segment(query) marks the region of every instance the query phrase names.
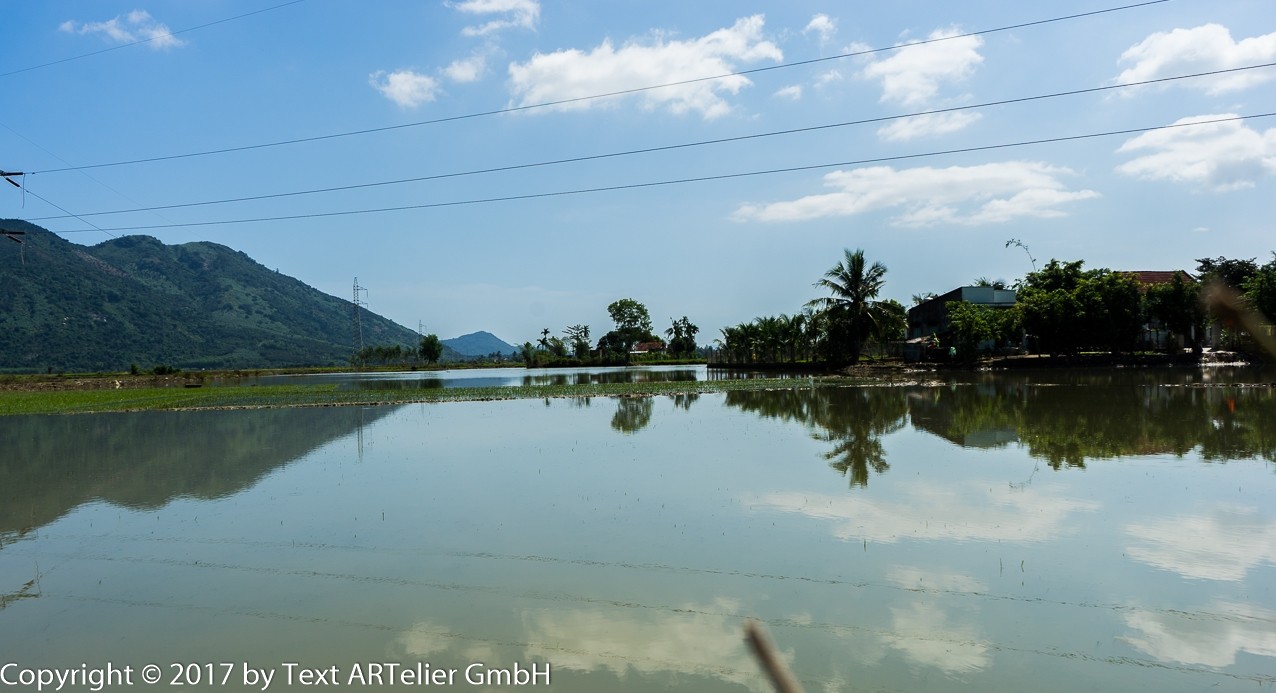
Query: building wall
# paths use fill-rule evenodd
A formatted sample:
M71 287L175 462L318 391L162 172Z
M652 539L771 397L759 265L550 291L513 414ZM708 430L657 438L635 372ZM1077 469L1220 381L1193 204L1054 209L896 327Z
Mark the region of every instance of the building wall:
M910 339L945 333L949 328L947 305L949 301L966 301L977 304L1003 308L1013 307L1016 301L1016 291L989 287L964 286L953 290L915 306L908 311L908 335Z

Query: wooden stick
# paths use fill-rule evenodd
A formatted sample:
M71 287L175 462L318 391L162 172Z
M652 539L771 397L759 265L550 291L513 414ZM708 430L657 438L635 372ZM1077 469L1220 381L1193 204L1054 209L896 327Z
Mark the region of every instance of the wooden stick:
M746 638L751 650L770 679L773 685L778 693L802 693L802 688L793 677L779 656L777 651L765 634L760 623L752 618L745 621Z

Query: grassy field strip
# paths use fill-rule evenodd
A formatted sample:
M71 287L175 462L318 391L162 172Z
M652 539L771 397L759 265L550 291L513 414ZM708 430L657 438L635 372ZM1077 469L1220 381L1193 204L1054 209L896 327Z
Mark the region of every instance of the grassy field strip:
M712 393L736 390L791 389L816 386L849 386L863 383L847 378L804 378L765 378L733 380L619 383L465 388L418 388L365 390L341 389L334 385L221 386L196 388L156 388L42 391L0 391L0 415L61 414L133 411L305 406L365 405L478 400L607 396L645 396L696 393Z

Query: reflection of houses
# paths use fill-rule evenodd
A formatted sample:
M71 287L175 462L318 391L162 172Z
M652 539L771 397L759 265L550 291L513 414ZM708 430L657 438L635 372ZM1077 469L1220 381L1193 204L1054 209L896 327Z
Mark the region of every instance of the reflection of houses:
M908 310L908 341L905 351L905 358L909 360L920 360L927 337L938 336L944 343L952 343L949 339L950 325L947 304L952 301L963 301L995 308L1012 308L1016 301L1016 291L984 286L964 286L927 300Z
M975 385L960 393L934 389L909 393L909 417L914 428L932 434L964 448L999 448L1021 442L1012 413L1010 399L1021 395L1013 392L1003 392L990 385ZM970 416L970 402L1002 405L989 408L975 407L984 417ZM962 402L968 405L966 410L961 409Z

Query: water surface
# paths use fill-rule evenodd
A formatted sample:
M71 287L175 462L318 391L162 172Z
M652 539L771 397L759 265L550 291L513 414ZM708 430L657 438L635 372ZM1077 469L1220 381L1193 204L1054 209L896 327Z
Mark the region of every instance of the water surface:
M279 669L284 661L339 669L344 683L357 663L426 661L435 669L549 664L554 690L769 690L740 641L743 618L760 617L808 691L1163 690L1262 690L1276 683L1276 390L1239 384L1264 375L1136 372L1095 375L980 375L947 382L897 387L799 389L664 397L531 400L193 413L142 413L1 419L0 498L0 658L31 668L212 661Z
M349 389L408 389L467 388L572 385L654 382L684 382L778 376L762 372L710 369L702 365L673 365L665 366L543 368L484 368L389 372L383 371L263 376L250 379L253 384L293 384L297 385L330 384Z

